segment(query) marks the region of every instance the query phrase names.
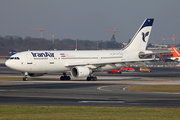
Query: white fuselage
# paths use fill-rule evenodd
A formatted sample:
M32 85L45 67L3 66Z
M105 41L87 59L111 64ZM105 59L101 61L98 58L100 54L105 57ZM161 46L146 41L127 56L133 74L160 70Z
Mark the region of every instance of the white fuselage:
M81 51L77 50L79 51L27 51L18 53L10 57L12 58L6 61L6 65L15 70L23 72L34 73L44 73L61 72L70 71L71 67L67 67L67 65L74 63L92 62L109 61L113 61L117 60L120 61L132 59L139 59L138 55L139 51L133 51L111 50L89 51ZM111 70L118 67L122 67L122 64L115 64L115 66L107 64L107 65L101 67L103 71L110 70ZM20 59L14 59L18 57Z

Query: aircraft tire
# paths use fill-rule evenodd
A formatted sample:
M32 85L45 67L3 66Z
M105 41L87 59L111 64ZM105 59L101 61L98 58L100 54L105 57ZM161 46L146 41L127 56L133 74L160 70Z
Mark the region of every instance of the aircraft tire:
M71 79L70 76L62 76L61 75L60 80L65 81L66 80L70 80Z
M97 77L93 77L93 81L97 81Z
M93 77L87 77L87 81L93 81Z
M97 81L97 77L87 77L87 81Z
M64 80L64 76L62 76L61 75L60 80Z
M90 81L90 77L87 77L87 81Z
M23 77L23 81L28 81L28 78L27 77Z
M67 76L67 80L71 80L70 76Z

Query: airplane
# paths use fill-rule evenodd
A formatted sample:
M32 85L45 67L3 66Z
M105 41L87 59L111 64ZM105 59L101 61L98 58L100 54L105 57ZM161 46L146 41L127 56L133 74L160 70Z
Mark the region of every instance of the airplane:
M173 53L173 57L171 57L171 60L180 61L180 54L177 49L173 46L171 46Z
M152 27L154 19L148 18L150 19L145 19L144 21L128 45L124 48L120 50L89 50L61 51L58 50L54 51L53 50L49 51L45 50L46 51L29 51L19 52L11 56L5 63L6 66L14 70L22 72L24 76L23 79L24 81L28 81L28 76L32 77L39 76L43 76L44 74L51 73L63 73L63 76L60 77L60 80L69 80L72 78L66 74L70 72L72 77L77 78L83 77L87 77L87 81L97 81L97 77L92 75L95 72L100 72L107 71L119 68L126 66L129 64L137 62L143 62L152 60L154 59L143 59L145 55L153 54L153 52L148 50L146 50L146 47L148 42Z

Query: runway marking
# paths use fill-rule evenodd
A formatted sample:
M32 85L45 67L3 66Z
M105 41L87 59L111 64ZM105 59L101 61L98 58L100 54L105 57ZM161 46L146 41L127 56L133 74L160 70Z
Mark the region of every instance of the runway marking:
M163 94L180 94L180 93L176 92L150 92L151 93L155 93L155 94L157 93L160 94L158 93ZM126 91L126 88L130 87L132 86L128 86L126 87L124 87L123 90ZM147 92L149 91L132 91L135 92Z
M80 103L126 103L123 101L77 101Z
M0 92L9 91L20 91L18 90L0 90Z
M124 86L123 90L126 91L126 88L131 87L129 86L125 87Z
M180 93L174 92L150 92L153 93L157 93L160 94L158 93L165 94L180 94Z
M97 89L103 91L113 91L111 90L106 90L102 88L108 87L110 86L100 86L102 87L98 87Z

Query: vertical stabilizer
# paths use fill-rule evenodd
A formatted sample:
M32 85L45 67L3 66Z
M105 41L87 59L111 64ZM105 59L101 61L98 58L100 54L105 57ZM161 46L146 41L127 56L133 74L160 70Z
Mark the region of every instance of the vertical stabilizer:
M171 47L173 52L173 57L180 57L180 54L177 49L173 46Z
M142 51L140 50L145 50L148 42L152 27L154 19L145 19L145 20L136 33L130 42L123 50L138 50Z

